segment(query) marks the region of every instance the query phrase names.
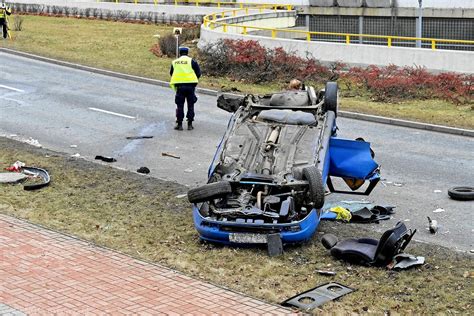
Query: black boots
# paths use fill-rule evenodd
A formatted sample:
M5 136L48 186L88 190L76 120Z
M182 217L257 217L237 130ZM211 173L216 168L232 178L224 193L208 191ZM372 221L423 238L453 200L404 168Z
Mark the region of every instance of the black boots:
M175 130L182 131L183 129L182 122L176 122L176 126L174 128Z
M188 121L188 128L186 129L191 130L195 129L194 128L192 124L192 121Z

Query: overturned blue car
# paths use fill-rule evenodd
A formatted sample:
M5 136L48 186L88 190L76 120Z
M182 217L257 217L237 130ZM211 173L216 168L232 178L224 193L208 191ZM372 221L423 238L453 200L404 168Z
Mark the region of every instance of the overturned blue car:
M234 113L229 122L226 132L219 145L209 169L208 183L188 191L188 199L193 205L194 222L201 239L211 242L232 245L255 244L267 244L269 236L277 236L283 244L301 243L310 239L321 221L321 210L324 204L326 191L348 193L369 194L380 179L379 166L374 160L370 144L362 140L350 140L338 138L336 124L338 101L338 88L336 82L328 82L324 90L318 91L311 87L261 96L248 95L244 97L222 94L218 99L218 108ZM332 181L334 177L342 178L349 185L350 191L338 191ZM356 191L367 182L364 192Z

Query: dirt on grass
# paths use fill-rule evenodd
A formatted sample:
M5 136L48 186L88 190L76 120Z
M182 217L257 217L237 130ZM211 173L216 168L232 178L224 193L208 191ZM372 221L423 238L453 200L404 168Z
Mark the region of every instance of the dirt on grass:
M201 242L193 225L190 205L185 198L178 198L188 190L184 186L90 162L42 149L35 148L9 139L0 138L0 170L19 160L30 166L43 167L50 172L52 181L50 186L36 191L24 191L22 185L0 185L0 213L13 216L126 253L134 257L161 264L197 278L215 283L277 304L298 293L332 280L358 290L334 302L329 302L313 312L342 313L357 313L372 312L376 313L415 314L453 313L466 314L472 309L473 282L473 269L472 256L431 245L412 242L407 250L410 254L426 256L426 264L421 267L401 272L389 271L383 268L361 267L334 260L320 242L321 234L331 232L341 237L354 236L377 236L360 225L323 222L316 236L309 242L300 246L287 247L283 256L268 258L265 249L223 247ZM315 273L319 269L335 271L337 275L333 277L322 276Z
M0 46L76 63L139 76L168 81L171 58L157 58L149 49L157 42L155 35L165 36L172 33L173 25L136 24L101 20L96 20L56 17L32 16L24 15L23 30L19 32L12 32L14 40L0 42ZM342 101L342 108L345 110L417 121L463 128L474 129L474 111L471 106L456 106L446 101L438 100L408 101L398 104L391 104L374 102L367 98L356 98L344 97ZM209 77L204 73L199 86L210 89L245 93L264 94L280 90L285 87L286 83L274 83L262 85L224 78ZM185 44L191 47L191 55L195 56L197 51L196 44L191 42Z

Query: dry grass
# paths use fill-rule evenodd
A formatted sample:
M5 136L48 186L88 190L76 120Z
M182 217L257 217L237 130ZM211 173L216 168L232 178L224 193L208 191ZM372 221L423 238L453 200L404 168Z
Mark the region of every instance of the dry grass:
M22 218L129 254L136 257L166 265L198 278L210 281L253 296L277 303L300 292L330 281L336 281L358 290L336 302L330 302L322 307L322 311L330 313L344 313L369 311L381 314L385 311L404 314L467 313L472 309L472 279L462 276L474 268L470 257L441 248L413 243L408 249L411 254L426 256L427 264L420 268L402 272L391 272L384 269L353 266L332 259L316 237L303 246L288 248L282 257L268 258L264 249L240 249L216 246L200 242L193 226L190 205L183 199L179 199L175 196L185 192L186 188L178 184L159 180L68 157L8 140L0 138L0 169L18 160L48 169L52 177L52 185L38 191L23 191L21 185L0 185L0 212ZM332 223L323 223L319 231L334 232L339 236L372 235L360 226ZM338 272L336 277L324 277L315 273L315 269L328 269Z
M163 36L172 32L172 26L166 26L148 25L80 19L32 16L24 16L23 31L19 32L13 32L14 41L10 42L4 41L0 44L7 47L40 55L130 74L163 80L169 80L169 66L172 59L155 57L149 50L156 40L152 35L159 34ZM388 104L373 102L366 99L342 98L343 108L347 110L372 114L465 128L474 128L474 110L469 107L457 107L447 102L438 100L416 101L399 104ZM263 94L281 89L285 84L279 83L264 85L254 85L243 82L232 81L226 78L212 78L204 76L199 86L218 90L223 87L227 90L234 88L242 92ZM196 46L189 42L189 46Z

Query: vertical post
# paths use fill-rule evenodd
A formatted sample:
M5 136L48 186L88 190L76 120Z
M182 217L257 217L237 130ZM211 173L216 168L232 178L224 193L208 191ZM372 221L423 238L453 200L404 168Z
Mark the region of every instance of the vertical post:
M158 1L159 0L154 0L154 5L156 6Z
M350 43L350 35L347 34L346 37L346 44L349 45Z
M221 3L219 0L217 3L217 7L220 8L221 7Z
M309 32L310 30L310 15L308 14L306 15L305 16L305 25L307 28Z
M199 0L196 0L196 6L199 6Z
M390 37L387 38L387 43L388 47L392 47L392 38Z
M247 27L245 26L244 25L242 34L247 35Z
M273 29L271 31L271 36L272 38L276 38L276 31L277 30Z
M223 32L226 33L227 33L227 24L224 24L223 27Z
M307 41L311 41L311 33L309 32L307 32Z
M431 41L431 46L432 50L436 50L436 41L434 40Z
M177 0L174 1L175 6L179 5L178 4Z
M418 13L418 17L416 23L416 37L418 38L422 38L422 0L418 0L419 4ZM421 40L416 40L416 46L417 48L421 48L422 47L422 43Z
M358 21L359 22L358 29L358 33L360 34L364 34L364 18L363 16L359 16ZM363 44L363 36L359 36L359 44Z

